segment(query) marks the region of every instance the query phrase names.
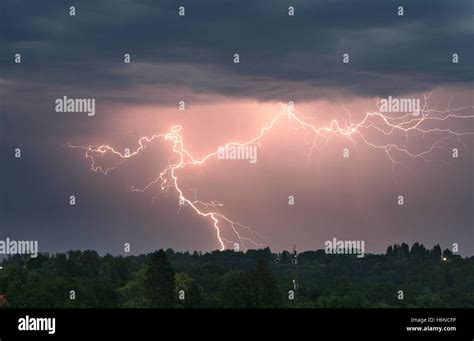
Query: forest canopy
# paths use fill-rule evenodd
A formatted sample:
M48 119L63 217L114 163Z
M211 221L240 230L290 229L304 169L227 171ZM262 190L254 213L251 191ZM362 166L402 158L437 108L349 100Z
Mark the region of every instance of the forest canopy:
M0 306L20 308L288 308L296 307L315 308L376 308L412 308L416 307L447 308L474 307L474 257L466 258L453 254L448 250L442 251L438 244L431 250L416 242L411 248L404 244L390 246L385 254L366 254L364 258L358 258L354 255L330 255L321 250L298 253L297 290L294 284L295 274L292 260L293 254L287 251L272 253L269 248L242 252L227 251L199 252L176 252L170 249L139 256L101 256L95 251L72 251L52 255L40 254L35 258L15 256L2 260L0 274Z

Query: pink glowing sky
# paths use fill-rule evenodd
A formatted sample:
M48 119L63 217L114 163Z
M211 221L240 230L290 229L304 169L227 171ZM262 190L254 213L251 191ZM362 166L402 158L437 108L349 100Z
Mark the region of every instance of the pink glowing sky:
M392 163L384 151L372 149L359 140L356 147L347 139L334 134L327 141L321 140L308 161L308 154L313 140L312 135L292 128L289 120L283 120L261 140L257 164L250 164L246 161L210 159L204 166L190 167L180 173L182 187L192 197L191 189L196 189L200 200L205 201L217 200L225 205L218 211L235 221L251 227L265 237L260 242L275 249L285 249L296 243L303 249L315 249L323 247L324 241L334 238L366 241L366 247L372 251L383 251L390 242L420 241L430 245L439 241L465 243L472 240L472 232L465 227L471 223L468 208L469 189L465 181L467 168L473 163L470 149L461 151L462 157L450 166L407 159L403 159L408 168L396 164L392 170ZM185 111L179 111L176 106L141 106L111 107L101 112L104 125L97 134L69 138L76 144L109 144L119 151L125 148L136 149L138 138L168 131L171 125L182 124L185 147L198 159L213 151L219 146L229 142L244 142L257 135L262 127L282 110L282 102L260 102L201 96L197 104L187 103ZM144 187L162 170L171 154L170 146L162 142L155 142L136 158L128 160L107 176L93 173L81 172L82 183L95 189L90 194L104 196L109 204L117 194L129 207L126 211L133 228L144 233L132 237L142 244L152 241L160 246L187 249L213 249L219 247L210 219L196 216L189 208L181 209L177 215L178 197L173 190L152 200L160 190L158 185L143 193L131 193L129 186ZM314 125L327 125L330 120L342 118L348 109L356 123L368 111L377 111L376 99L354 97L345 102L341 99L296 103L294 108L303 113ZM470 105L469 97L438 88L429 104L444 108L454 95L451 106ZM423 141L414 135L411 147L415 151ZM396 201L401 193L406 199L406 206L398 207ZM370 131L367 136L373 141L387 141ZM349 159L342 158L342 148L349 148L351 155ZM231 239L232 233L224 226L221 231L226 238ZM433 157L449 159L451 155L433 152ZM295 206L288 206L289 195L295 196ZM453 138L445 145L461 147ZM468 131L470 126L465 124L458 129ZM84 159L81 167L87 168L88 162ZM472 147L472 140L466 138L467 145ZM449 122L450 127L456 126L457 122Z

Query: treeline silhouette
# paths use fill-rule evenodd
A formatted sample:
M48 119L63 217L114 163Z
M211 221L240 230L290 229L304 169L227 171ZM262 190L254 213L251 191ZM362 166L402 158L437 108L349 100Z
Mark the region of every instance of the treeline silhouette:
M417 243L410 247L404 243L388 247L386 254L368 254L363 258L358 258L354 255L326 255L323 250L302 252L298 256L298 269L299 287L292 300L293 276L292 255L287 251L273 254L269 248L244 252L218 251L207 253L175 252L171 249L138 256L100 256L94 251L72 251L52 255L40 254L36 259L16 256L3 260L0 272L0 306L23 308L71 308L75 307L138 308L174 308L201 307L224 308L345 307L440 307L474 307L474 257L463 258L437 246L430 250Z

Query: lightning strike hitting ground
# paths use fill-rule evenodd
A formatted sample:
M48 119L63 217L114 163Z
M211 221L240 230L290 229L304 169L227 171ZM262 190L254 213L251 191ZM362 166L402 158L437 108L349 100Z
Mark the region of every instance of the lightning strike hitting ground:
M436 150L447 150L443 144L446 140L455 138L459 143L466 147L461 137L474 134L474 131L461 132L444 126L433 128L428 126L434 124L441 125L449 120L465 120L471 125L474 117L472 105L459 108L450 108L450 103L445 110L427 109L430 95L424 97L423 106L419 113L406 113L396 116L379 112L368 112L356 123L352 122L352 116L344 107L345 117L340 120L333 120L323 126L315 126L301 113L284 105L282 111L277 114L264 126L260 130L257 136L242 142L227 142L225 146L248 146L260 143L263 137L282 119L287 119L292 129L302 129L314 137L308 155L308 164L314 149L317 145L318 138L329 139L330 135L339 135L346 138L356 147L357 138L371 148L383 150L392 163L392 172L394 166L398 164L403 165L403 157L422 160L428 162L447 162L443 160L430 159L430 154ZM257 247L265 246L261 243L263 237L249 227L232 220L219 212L218 208L224 205L216 201L205 202L198 200L196 190L191 190L193 196L186 196L177 173L189 166L202 165L209 159L217 157L219 150L214 151L197 160L185 147L182 135L182 126L176 124L166 133L153 135L149 137L141 137L138 141L139 147L132 153L121 153L109 145L93 146L76 146L69 143L68 146L85 150L84 157L90 160L92 171L107 174L122 163L142 152L149 143L157 139L163 140L171 143L172 156L156 178L140 189L132 187L132 191L143 192L158 184L162 192L172 189L178 194L180 204L177 212L183 207L189 207L198 215L209 219L214 229L221 251L238 243L240 248L245 249L250 245ZM414 152L409 150L406 144L412 134L420 134L424 141L428 135L437 135L431 143L427 143L421 151ZM403 141L380 144L370 140L369 135L371 129L389 138L403 135ZM104 168L97 162L102 158L110 153L117 157L118 161L109 167ZM223 235L223 231L226 227L231 230L235 240L226 239ZM463 114L468 110L470 114Z

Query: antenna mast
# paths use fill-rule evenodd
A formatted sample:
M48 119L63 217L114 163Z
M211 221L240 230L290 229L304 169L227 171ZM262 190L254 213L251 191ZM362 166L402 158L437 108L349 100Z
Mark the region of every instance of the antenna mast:
M293 255L292 259L293 271L293 288L295 293L295 297L297 300L298 294L298 257L297 259L298 255L296 248L296 245L293 245Z

